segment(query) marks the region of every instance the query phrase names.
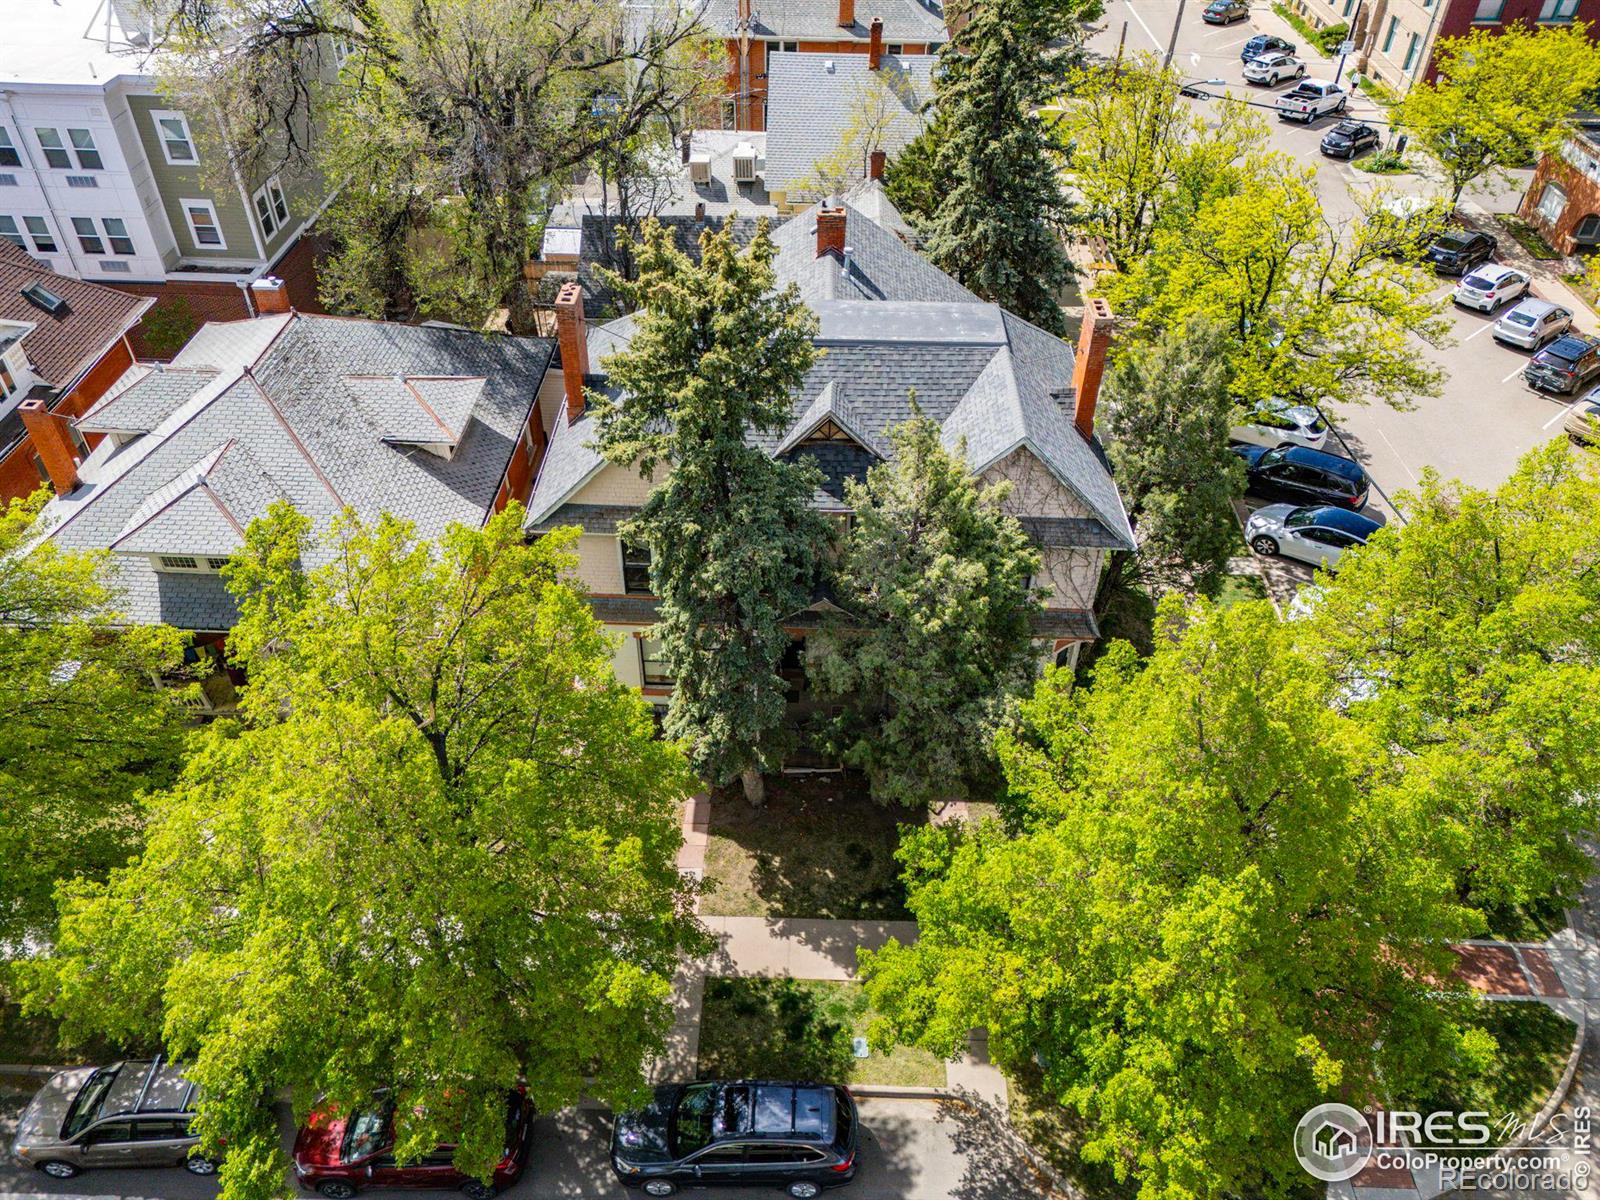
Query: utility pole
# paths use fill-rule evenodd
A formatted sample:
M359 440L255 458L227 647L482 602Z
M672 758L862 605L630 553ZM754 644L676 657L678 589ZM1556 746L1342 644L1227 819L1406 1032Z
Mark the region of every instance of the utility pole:
M1122 27L1114 65L1113 78L1120 78L1120 67L1123 56L1124 49L1128 28L1128 22L1124 20Z
M1174 56L1177 41L1186 5L1186 0L1179 0L1179 5L1170 40L1163 62L1163 70L1168 69Z
M1344 39L1341 44L1341 51L1334 78L1334 83L1342 85L1343 71L1348 52L1345 48L1354 46L1355 33L1360 21L1362 9L1365 0L1359 0L1355 8Z

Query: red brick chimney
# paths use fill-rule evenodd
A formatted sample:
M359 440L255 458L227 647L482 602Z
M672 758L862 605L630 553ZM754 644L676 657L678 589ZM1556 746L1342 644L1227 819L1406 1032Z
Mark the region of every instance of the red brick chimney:
M837 24L843 28L851 28L855 23L855 0L839 0Z
M250 287L252 299L258 315L262 316L287 313L292 310L284 283L279 277L265 276L251 283Z
M881 18L873 17L870 27L869 60L869 69L875 71L880 69L883 55L883 23Z
M49 411L43 400L35 398L22 401L18 408L29 436L42 461L57 495L64 495L74 490L79 483L78 468L81 458L71 435L69 417Z
M586 326L582 288L575 280L561 285L555 303L568 423L573 423L581 417L585 409L584 380L589 373Z
M879 180L883 178L886 162L886 151L882 149L875 149L870 152L869 161L869 178L873 180Z
M1086 304L1076 355L1073 379L1075 398L1074 425L1086 441L1093 438L1095 410L1107 352L1113 337L1114 319L1108 303L1104 299L1094 298Z
M833 208L819 208L817 216L817 245L816 256L821 257L831 252L842 260L846 245L846 211L842 206Z

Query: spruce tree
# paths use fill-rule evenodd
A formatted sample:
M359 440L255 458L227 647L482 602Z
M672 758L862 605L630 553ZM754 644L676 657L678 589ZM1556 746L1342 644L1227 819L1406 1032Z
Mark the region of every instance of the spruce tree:
M647 221L637 253L637 280L610 279L636 312L637 324L625 350L607 359L604 366L620 400L595 399L601 450L609 462L653 474L658 466L666 469L637 516L622 527L624 537L650 547L652 587L661 602L654 634L676 682L665 723L669 736L685 739L692 764L707 781L720 784L740 777L753 804L762 800L761 770L777 767L786 748L786 685L777 672L789 641L781 621L805 605L826 526L809 502L821 477L815 468L779 462L746 439L748 434L780 434L792 419L792 397L815 358L816 319L793 288L775 290L774 249L764 222L747 252L739 253L727 231L703 234L699 264L675 248L664 228Z
M1054 333L1063 334L1065 325L1058 298L1072 275L1058 230L1067 208L1057 169L1057 146L1034 107L1048 98L1056 78L1045 46L1066 22L1059 5L1035 5L1032 0L982 0L971 7L970 18L943 52L934 108L945 130L935 163L944 194L928 228L928 253L935 263L978 294Z

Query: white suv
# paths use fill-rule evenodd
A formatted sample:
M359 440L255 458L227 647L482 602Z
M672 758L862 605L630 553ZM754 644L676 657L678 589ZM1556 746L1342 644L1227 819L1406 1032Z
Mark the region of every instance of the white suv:
M1317 409L1309 406L1293 405L1281 399L1274 398L1254 405L1246 411L1240 422L1230 429L1230 439L1235 442L1274 448L1287 443L1320 450L1327 436L1327 426Z
M1543 300L1526 298L1510 311L1501 316L1492 328L1492 336L1496 341L1534 351L1567 331L1572 324L1572 314L1570 310Z
M1452 292L1454 304L1490 313L1506 302L1526 295L1530 285L1529 277L1516 269L1496 263L1486 263L1469 271Z

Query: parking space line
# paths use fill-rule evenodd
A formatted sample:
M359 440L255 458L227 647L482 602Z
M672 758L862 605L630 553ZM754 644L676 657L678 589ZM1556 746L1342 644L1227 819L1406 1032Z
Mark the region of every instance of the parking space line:
M1494 327L1495 322L1491 321L1483 324L1476 331L1459 340L1462 342L1468 341L1482 333L1486 332Z
M1562 409L1541 427L1546 430L1578 409L1586 400L1578 399Z
M1525 367L1519 366L1499 382L1504 383L1509 382L1523 371Z
M1130 5L1127 10L1133 18L1150 39L1157 50L1165 49L1163 45L1140 16L1136 8Z

